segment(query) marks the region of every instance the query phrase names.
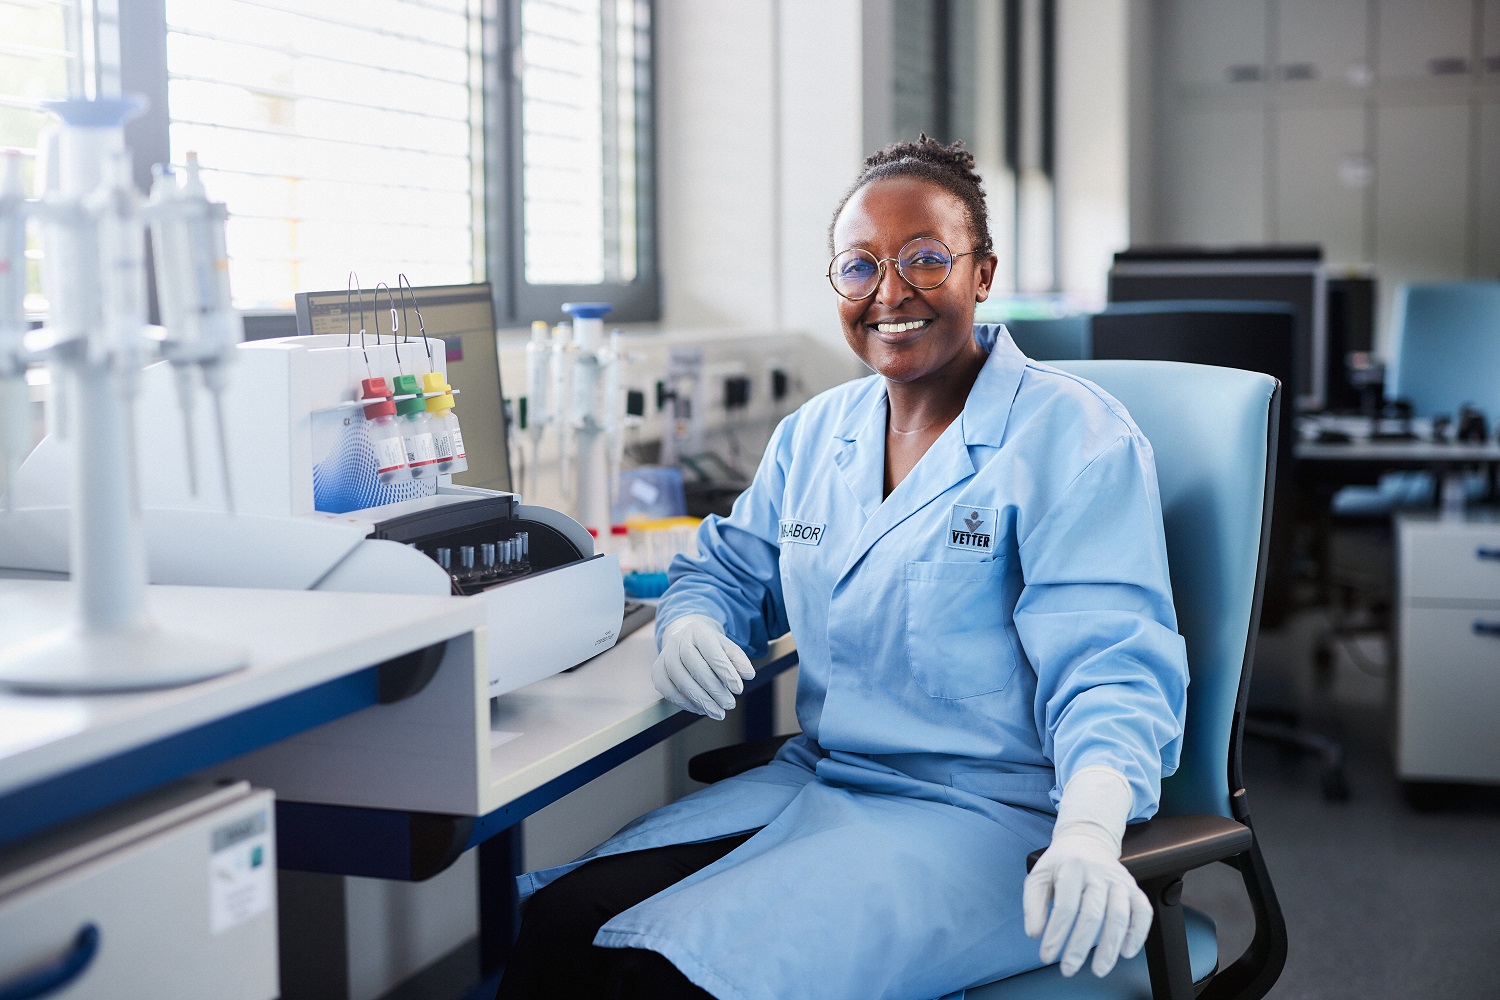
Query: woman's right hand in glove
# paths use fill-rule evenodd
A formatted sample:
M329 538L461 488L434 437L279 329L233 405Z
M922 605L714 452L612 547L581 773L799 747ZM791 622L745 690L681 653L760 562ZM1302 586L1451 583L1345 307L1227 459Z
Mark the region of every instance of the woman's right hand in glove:
M690 614L671 622L663 631L661 650L652 667L651 676L656 689L664 698L684 709L720 721L735 704L735 696L743 692L744 682L754 677L754 670L744 652L727 636L719 623L706 615Z

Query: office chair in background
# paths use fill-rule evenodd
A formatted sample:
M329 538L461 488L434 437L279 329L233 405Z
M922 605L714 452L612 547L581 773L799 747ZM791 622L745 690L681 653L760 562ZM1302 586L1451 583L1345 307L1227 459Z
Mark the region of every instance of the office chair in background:
M1500 416L1500 280L1403 284L1396 289L1385 394L1417 418L1450 417L1449 439L1458 432L1459 414L1467 407L1477 407L1477 422L1491 435ZM1383 473L1374 485L1345 485L1331 492L1323 522L1323 583L1332 611L1331 628L1315 649L1315 662L1322 671L1332 670L1334 642L1378 631L1385 639L1386 663L1393 663L1394 545L1390 516L1400 510L1434 506L1438 487L1429 471L1404 470ZM1494 484L1481 474L1470 474L1460 484L1470 502L1494 495Z
M1240 767L1240 744L1267 564L1270 506L1275 484L1279 385L1265 374L1168 362L1096 360L1059 363L1058 367L1095 382L1125 405L1151 444L1155 454L1176 609L1190 670L1186 727L1179 770L1163 781L1161 807L1155 819L1128 827L1121 859L1153 902L1154 922L1144 953L1121 963L1103 980L1086 973L1064 980L1056 964L967 991L971 1000L1141 1000L1192 1000L1195 996L1257 1000L1274 986L1286 959L1287 937L1283 918L1254 833ZM1182 874L1218 861L1239 871L1256 919L1252 940L1242 955L1221 963L1212 918L1180 904ZM688 764L694 779L710 783L768 762L786 736L702 753Z
M1385 396L1406 403L1413 417L1428 418L1444 415L1454 420L1449 434L1456 430L1457 416L1466 405L1479 408L1492 434L1496 420L1500 422L1500 281L1480 280L1403 284L1397 287L1393 307L1392 333ZM1426 472L1399 472L1383 475L1376 486L1346 486L1334 494L1331 507L1336 516L1382 518L1404 507L1431 505L1436 487ZM1468 485L1474 499L1489 485L1477 479Z
M1210 300L1176 300L1114 303L1092 318L1092 345L1094 358L1167 360L1242 369L1270 375L1286 386L1297 385L1296 318L1293 308L1283 303ZM1295 534L1297 493L1292 455L1295 430L1294 406L1288 404L1279 424L1276 501L1270 531L1266 595L1261 622L1272 629L1284 623L1291 612L1295 575ZM1342 745L1327 736L1301 728L1291 699L1269 697L1272 678L1264 677L1252 702L1246 734L1317 756L1322 764L1321 783L1325 798L1338 801L1348 797L1348 785Z
M1089 323L1090 317L1087 313L1053 318L1019 318L1005 321L1005 325L1014 343L1027 357L1049 363L1056 361L1087 359L1091 357Z

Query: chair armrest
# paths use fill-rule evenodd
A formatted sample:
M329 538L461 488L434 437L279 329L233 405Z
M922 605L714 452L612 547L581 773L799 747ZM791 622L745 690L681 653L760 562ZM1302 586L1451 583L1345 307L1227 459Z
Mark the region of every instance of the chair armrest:
M795 733L722 747L695 755L688 763L688 774L693 780L710 784L771 762L782 745Z
M1123 837L1121 862L1138 882L1175 875L1241 854L1250 849L1253 839L1251 828L1236 821L1215 815L1182 815L1178 816L1159 816L1146 822L1128 826ZM1033 852L1027 858L1028 872L1044 852L1044 847Z

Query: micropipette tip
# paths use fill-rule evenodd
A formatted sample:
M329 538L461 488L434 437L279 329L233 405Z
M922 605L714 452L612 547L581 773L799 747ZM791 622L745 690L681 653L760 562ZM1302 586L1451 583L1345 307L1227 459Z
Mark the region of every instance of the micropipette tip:
M212 394L219 447L226 513L235 514L235 507L228 452L226 427L223 408L222 393L215 390Z

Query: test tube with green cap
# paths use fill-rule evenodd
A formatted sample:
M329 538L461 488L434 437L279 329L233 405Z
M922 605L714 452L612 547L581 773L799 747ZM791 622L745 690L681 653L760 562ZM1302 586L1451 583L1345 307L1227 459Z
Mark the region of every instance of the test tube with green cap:
M395 395L407 397L396 400L396 410L401 419L401 427L407 453L407 463L414 478L435 478L438 474L438 461L430 421L423 396L415 375L399 375L394 378Z

